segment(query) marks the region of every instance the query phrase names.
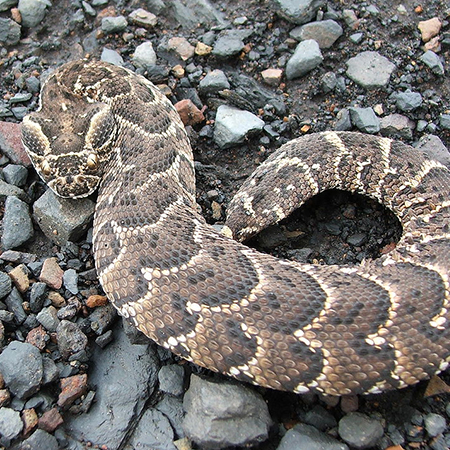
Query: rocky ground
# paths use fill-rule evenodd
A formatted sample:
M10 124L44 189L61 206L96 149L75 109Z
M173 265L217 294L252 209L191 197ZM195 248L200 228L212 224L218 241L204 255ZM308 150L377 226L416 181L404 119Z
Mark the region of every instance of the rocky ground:
M0 274L0 444L1 448L42 449L212 449L242 447L257 449L446 449L450 446L448 374L405 390L379 395L337 398L276 392L241 384L185 363L148 341L119 318L104 297L96 277L91 252L94 197L76 202L57 200L38 179L20 145L21 118L37 107L40 86L52 69L67 61L83 57L98 58L133 69L158 84L177 106L190 132L195 152L199 203L209 223L222 223L228 202L249 173L281 144L298 135L325 130L358 130L397 138L416 145L449 166L450 124L450 7L444 0L431 0L420 4L411 0L338 1L226 0L208 3L204 0L91 1L0 0L0 208L2 223ZM249 244L284 257L319 263L355 263L389 249L400 235L400 225L388 210L363 198L337 191L319 196L283 224L262 233Z

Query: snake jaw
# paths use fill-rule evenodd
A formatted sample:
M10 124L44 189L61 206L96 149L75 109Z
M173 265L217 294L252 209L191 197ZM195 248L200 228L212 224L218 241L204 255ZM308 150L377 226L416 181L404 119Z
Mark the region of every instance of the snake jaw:
M77 199L86 197L92 194L97 188L101 180L101 177L94 175L77 175L75 176L60 176L48 182L48 186L59 196L65 198Z

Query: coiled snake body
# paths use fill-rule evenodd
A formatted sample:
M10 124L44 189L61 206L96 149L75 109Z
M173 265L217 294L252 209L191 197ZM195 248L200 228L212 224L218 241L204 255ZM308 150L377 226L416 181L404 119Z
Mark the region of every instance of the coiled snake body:
M262 254L220 233L205 223L196 206L193 160L185 130L169 101L149 82L127 70L100 62L77 61L64 65L49 77L42 89L40 109L23 120L23 141L38 172L58 195L75 198L88 195L100 186L94 222L94 258L102 286L115 307L151 339L196 364L263 386L302 393L311 389L333 395L380 391L408 386L446 369L450 360L449 294L450 214L450 171L439 163L425 158L415 149L389 139L353 133L324 132L305 136L283 145L245 182L230 204L226 230L241 241L283 218L319 191L335 188L362 193L375 198L395 212L403 227L403 236L394 251L358 266L327 266L305 265Z

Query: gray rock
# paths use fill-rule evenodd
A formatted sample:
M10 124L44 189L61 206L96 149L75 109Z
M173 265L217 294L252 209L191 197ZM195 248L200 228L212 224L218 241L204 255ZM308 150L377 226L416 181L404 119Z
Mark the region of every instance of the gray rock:
M131 437L125 446L125 450L133 450L138 448L144 450L177 450L177 448L173 442L174 438L174 433L167 417L161 412L159 410L150 408L145 411Z
M29 28L35 27L41 23L45 16L47 11L47 7L52 7L50 0L19 0L18 7L22 20L22 26Z
M125 30L128 24L127 20L124 16L120 15L120 16L113 17L111 16L103 18L101 24L101 29L107 34L119 33Z
M12 107L11 110L14 116L17 120L22 120L29 112L28 108L25 106L18 106L16 107Z
M234 56L241 52L245 45L243 40L246 35L239 32L242 30L227 30L219 35L213 47L212 54L220 58L226 58Z
M9 408L4 407L0 407L0 434L4 438L11 440L18 437L23 428L23 424L19 412Z
M162 5L162 9L166 9L166 4L170 8L166 17L170 17L173 16L180 24L184 28L192 29L197 28L200 24L207 26L216 25L222 29L227 25L227 23L222 13L214 6L214 2L210 2L209 0L172 0L169 2L164 2L157 0L147 0L147 6L153 13L158 15L158 9L161 9L160 3Z
M352 123L361 131L367 133L372 134L377 133L380 129L380 121L371 107L366 107L368 108L354 107L349 108Z
M277 7L278 13L289 21L300 25L311 21L315 16L318 10L326 4L326 0L275 0L275 4Z
M348 131L352 129L352 124L350 112L348 108L344 108L340 110L339 110L336 116L337 120L336 119L335 130L338 131Z
M429 436L434 437L438 436L445 431L446 427L446 421L444 417L438 414L430 413L425 416L424 421L425 427L427 432Z
M3 351L0 355L0 371L3 376L6 385L11 393L22 399L26 399L38 391L43 377L43 371L42 358L38 349L32 345L27 343L22 343L18 341L12 341Z
M30 297L29 303L30 301L30 308L32 312L37 313L41 310L47 297L46 292L46 284L42 282L34 282L31 288Z
M41 429L37 429L30 437L23 441L21 446L21 450L35 450L33 449L57 450L60 448L56 437L52 435Z
M438 136L434 135L425 135L420 138L418 143L414 145L426 154L429 158L434 159L440 162L450 168L450 152Z
M199 85L199 89L200 93L204 95L218 92L225 89L230 89L230 84L224 72L218 69L216 69L206 74L206 76L200 81Z
M63 282L64 286L67 290L74 295L78 294L79 290L78 289L78 275L75 269L69 269L64 272L63 278Z
M315 40L304 40L298 44L294 53L289 60L286 66L286 76L288 80L300 77L304 75L322 63L323 57L318 44Z
M244 111L237 108L225 105L221 105L217 111L214 130L214 139L218 146L223 149L228 148L243 142L245 138L252 134L258 133L264 128L264 121L248 111Z
M164 397L156 404L155 408L163 413L169 420L178 438L181 439L185 437L184 431L182 427L182 422L185 415L185 412L183 408L183 402L181 398L177 398L170 395L164 395Z
M33 76L29 76L31 77L26 78L25 83L28 91L32 92L33 93L38 93L40 90L40 81L37 77Z
M26 182L28 174L28 170L24 166L13 164L9 164L3 168L3 175L6 182L13 185L20 187L24 186Z
M10 104L20 103L25 102L31 99L32 98L32 94L30 93L17 93L9 100Z
M3 233L1 239L1 243L4 250L6 250L18 247L28 241L33 237L34 233L33 225L30 217L28 205L16 197L10 195L6 200L3 221Z
M415 125L413 121L407 117L403 115L397 114L392 114L382 118L380 122L380 132L383 136L387 136L396 139L412 139L412 132Z
M0 299L4 297L10 293L12 289L12 283L11 279L6 273L2 272L0 272Z
M82 5L83 9L89 16L94 17L96 16L96 12L94 8L88 3L86 1L82 1Z
M186 413L183 424L186 435L201 447L219 449L231 446L243 446L261 442L267 439L271 421L267 406L261 396L243 385L231 383L216 383L205 380L192 374L190 388L185 394L183 403Z
M338 430L340 437L351 446L357 449L363 449L375 446L378 441L383 435L383 428L379 420L367 416L361 413L355 412L346 415L339 421Z
M334 43L343 33L342 27L335 20L325 20L308 23L295 28L290 32L290 36L295 39L301 41L311 39L316 41L321 49L330 48Z
M88 342L88 338L81 330L79 326L75 323L71 322L67 320L62 320L59 324L56 331L57 335L56 334L57 339L58 347L62 357L67 360L72 355L79 352L85 350Z
M102 61L108 62L117 66L123 66L124 62L124 61L121 55L117 52L115 50L109 49L105 47L102 51L101 58Z
M358 32L360 33L355 33L349 36L350 41L354 43L355 44L359 44L362 42L364 35L362 32Z
M310 425L302 424L297 424L292 429L288 430L281 440L277 450L348 450L348 446L338 441L327 434L320 431Z
M85 198L75 200L57 197L49 188L33 205L34 218L45 235L51 240L60 245L64 245L68 241L77 241L87 229L91 223L94 213L95 203L89 199Z
M49 357L44 357L42 358L43 366L43 372L42 385L44 385L55 382L58 379L59 375L59 370L54 361Z
M179 396L183 394L184 390L184 369L182 366L175 364L171 364L162 367L158 373L158 377L161 391L168 393L175 396Z
M423 100L421 94L417 92L412 92L408 90L401 93L396 94L396 105L399 110L406 112L411 111L421 106Z
M17 324L22 324L26 320L27 316L24 310L23 305L23 300L19 292L16 287L13 287L9 295L4 300L7 306L8 310L14 314L14 319Z
M0 0L0 12L2 12L6 11L17 4L18 0Z
M88 319L90 323L92 329L98 336L103 335L111 326L113 322L117 315L116 310L111 303L106 304L106 305L98 307L90 314Z
M95 362L89 375L89 383L96 387L96 400L87 413L78 416L72 415L66 416L64 427L66 432L73 438L79 441L88 441L98 445L103 445L112 450L118 449L122 444L132 425L141 414L144 407L155 386L159 362L152 346L146 345L131 345L120 325L114 331L114 341L104 349L95 348L91 361Z
M332 91L336 88L337 84L337 77L335 73L333 72L326 72L321 78L321 86L322 90L324 93L328 93Z
M450 130L450 114L441 114L440 116L439 123L441 127L441 128L445 129Z
M396 66L383 56L374 51L365 51L352 58L347 61L347 76L360 86L369 89L374 89L385 86L388 84L390 77Z
M150 41L146 41L136 47L133 57L133 64L138 67L145 69L156 64L157 60L156 54Z
M431 71L437 75L444 75L445 72L444 67L438 55L432 51L428 49L420 58L420 60L431 69Z
M7 183L1 179L0 180L0 199L3 199L10 196L14 196L25 202L29 202L30 200L29 196L21 189L13 185Z
M325 431L329 429L333 428L337 426L337 422L333 415L328 411L320 405L316 405L313 409L309 411L305 414L304 421L305 423L314 427L321 431Z
M60 321L57 316L57 311L54 306L50 306L43 309L38 313L36 317L38 321L47 331L52 332L56 332Z

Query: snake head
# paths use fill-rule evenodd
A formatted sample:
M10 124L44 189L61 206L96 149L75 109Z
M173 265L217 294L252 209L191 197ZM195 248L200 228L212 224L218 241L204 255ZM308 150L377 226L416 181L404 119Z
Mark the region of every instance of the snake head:
M115 139L116 131L116 125L109 106L103 103L78 103L72 104L63 102L52 110L47 104L43 104L40 110L25 117L22 124L22 141L36 170L40 176L57 195L67 198L79 198L88 196L96 190L101 180L111 144Z

